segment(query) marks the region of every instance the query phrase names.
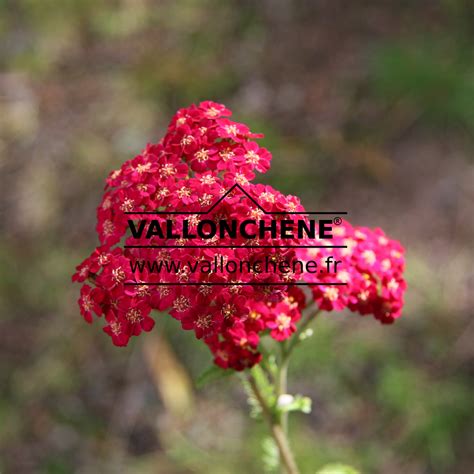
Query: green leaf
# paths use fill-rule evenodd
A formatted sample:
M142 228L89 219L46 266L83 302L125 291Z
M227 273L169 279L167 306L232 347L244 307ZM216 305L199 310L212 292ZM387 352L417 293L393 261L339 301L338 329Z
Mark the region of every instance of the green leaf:
M277 409L281 412L285 412L298 411L307 414L311 412L312 402L310 398L305 396L297 395L293 397L287 394L283 394L285 395L280 396L278 400Z
M268 379L267 375L263 369L260 365L256 365L251 368L251 373L258 387L260 392L266 403L270 407L274 407L276 402L275 389L274 385Z
M247 402L250 408L250 418L256 419L260 417L262 410L259 402L255 396L249 382L248 382L244 376L241 376L242 385L247 395Z
M235 373L231 370L227 370L217 366L213 365L207 369L197 378L196 383L197 388L201 388L209 383L229 376Z
M331 464L325 466L320 470L315 473L318 474L359 474L361 473L352 467L346 465L340 464Z
M274 440L270 437L266 437L262 442L262 459L264 470L264 472L271 473L277 472L279 465L279 455L278 448Z
M275 355L270 354L266 356L265 356L262 362L262 363L269 373L274 379L277 377L278 373L278 366Z

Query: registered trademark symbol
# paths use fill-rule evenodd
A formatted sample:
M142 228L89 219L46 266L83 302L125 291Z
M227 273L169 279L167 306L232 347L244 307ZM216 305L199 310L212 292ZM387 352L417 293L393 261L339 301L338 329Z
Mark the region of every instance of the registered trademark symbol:
M342 218L338 217L336 217L333 219L333 223L336 225L341 225L342 223Z

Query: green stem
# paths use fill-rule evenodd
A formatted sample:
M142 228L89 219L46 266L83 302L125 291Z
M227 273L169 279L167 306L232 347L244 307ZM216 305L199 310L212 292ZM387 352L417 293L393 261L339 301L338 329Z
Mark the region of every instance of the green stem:
M248 373L248 381L257 401L261 407L263 416L270 426L271 432L278 449L280 457L280 464L286 474L300 474L294 458L288 439L288 412L283 410L280 412L277 407L270 407L267 403L251 373ZM297 331L289 341L283 341L280 345L280 354L278 372L275 380L276 406L280 395L287 394L287 385L288 369L290 357L294 349L301 340L300 336L319 313L319 309L308 308Z
M257 385L253 377L249 375L248 380L254 394L262 409L262 414L267 421L270 427L272 435L280 453L280 458L285 469L288 474L299 474L299 471L295 461L294 456L290 447L287 436L283 429L279 419L274 414L270 407L268 406Z
M300 336L306 329L311 322L316 318L320 311L318 308L312 312L309 307L302 321L293 337L288 341L282 341L281 345L280 362L278 374L278 378L276 390L277 399L277 403L279 396L287 393L287 380L290 357L294 349L298 344L301 341ZM288 411L283 411L280 417L280 421L283 433L288 437Z
M289 357L294 349L301 341L300 337L302 333L306 330L308 326L318 315L321 311L318 307L314 311L310 311L312 307L307 309L306 313L303 317L303 319L293 337L290 340L286 352L287 357Z
M278 401L279 396L287 393L287 381L289 361L289 354L286 347L285 341L283 341L281 345L281 349L280 362L278 374L278 383L276 393ZM287 435L288 425L288 412L283 412L281 416L281 422L283 430Z
M285 341L283 341L281 345L281 354L276 391L276 395L277 405L280 395L287 394L287 379L289 360L288 353L287 355ZM288 412L283 410L280 414L280 422L282 431L287 438L288 435ZM283 470L284 466L284 461L280 453L280 465L282 470L282 474L286 471Z

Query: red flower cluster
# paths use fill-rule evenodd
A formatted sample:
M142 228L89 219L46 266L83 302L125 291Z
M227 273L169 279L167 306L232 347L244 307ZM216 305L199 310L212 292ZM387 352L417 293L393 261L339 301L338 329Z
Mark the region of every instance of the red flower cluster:
M346 222L342 225L333 228L334 237L330 244L345 246L345 248L317 249L298 249L299 258L308 260L319 259L321 268L326 268L325 259L330 255L340 262L335 273L325 272L317 274L306 273L303 277L308 283L334 282L345 283L345 286L311 286L313 297L318 307L327 311L347 309L364 315L371 314L383 323L391 323L400 316L403 304L403 297L406 287L406 283L403 277L404 265L404 250L399 242L389 239L380 228L373 230L363 227L353 227Z
M296 330L295 324L301 317L301 312L305 305L305 294L296 287L292 285L280 300L272 302L256 301L249 301L248 306L249 310L246 318L236 322L233 327L225 331L219 336L215 335L207 341L215 357L215 363L223 368L233 368L237 370L242 370L261 361L261 355L257 350L259 339L259 335L265 331L270 331L270 336L279 342L291 336Z
M282 220L287 212L304 211L297 197L283 195L271 187L252 183L256 172L267 172L272 155L253 140L262 136L251 133L247 126L228 120L231 112L222 105L210 101L178 111L173 118L163 139L157 144L149 144L141 154L126 162L106 179L105 193L97 211L97 230L101 244L78 268L72 279L83 283L79 304L84 319L90 323L94 314L105 317L105 331L116 345L125 346L131 337L153 328L152 310L167 313L179 320L184 330L191 330L210 347L219 366L240 370L258 363L261 357L258 348L260 334L268 333L279 342L293 335L305 303L304 293L291 284L303 277L298 272L278 271L255 272L251 266L231 272L220 269L196 272L192 268L207 260L250 262L270 260L274 262L290 261L296 258L296 249L274 247L294 244L298 241L271 237L247 240L241 236L231 239L227 236L197 237L193 232L201 221L261 220L270 225L277 217L264 213L257 203L268 212L277 212ZM405 285L402 276L403 264L402 247L386 238L382 232L356 229L346 225L336 238L349 246L339 253L347 266L335 275L324 275L317 278L335 278L348 283L347 287L312 287L317 305L328 310L347 307L362 314L371 312L385 323L399 316ZM130 213L159 213L152 218L165 225L170 220L180 236L192 234L193 238L173 237L157 233L147 237L126 236L129 219L144 219L147 215ZM134 264L145 261L159 263L161 270L157 272ZM218 204L214 205L235 184L240 185ZM312 257L322 258L327 252L318 248ZM300 253L307 258L312 251Z
M85 282L79 302L82 314L88 322L92 322L92 313L105 316L107 324L104 329L116 345L126 345L130 337L152 329L155 322L149 317L152 309L169 313L181 322L183 329L194 330L196 337L204 340L215 354L217 362L224 360L223 352L227 354L226 366L240 368L256 363L260 358L257 348L260 332L267 327L271 328L271 315L267 313L265 326L255 323L250 316L253 305L260 301L268 313L266 302L277 302L288 296L287 286L270 286L275 282L291 283L299 279L300 275L287 272L254 273L250 267L231 273L220 271L192 273L189 267L205 260L263 261L268 258L275 262L294 259L295 249L268 248L289 243L276 238L251 240L222 238L169 239L155 235L148 239L125 236L131 216L125 212L171 212L152 217L163 221L172 219L174 229L181 230L185 224L192 232L201 219L212 220L240 221L247 219L270 221L276 218L264 214L254 201L265 207L266 211L284 212L304 210L296 197L283 195L269 186L251 184L255 171L268 171L271 154L251 139L260 137L251 133L247 127L223 117L231 114L223 105L206 102L179 111L171 122L167 133L160 143L149 146L139 155L108 176L105 195L99 208L97 230L102 244L77 269L73 281ZM133 271L131 263L144 260L162 262L182 262L179 272L163 267L161 272ZM282 311L275 315L272 333L278 339L294 330L294 323L288 326ZM246 194L236 189L214 208L213 204L236 183L245 189ZM244 248L221 248L230 245L251 245ZM178 211L197 212L190 215L176 215ZM142 245L148 248L127 248L128 245ZM125 247L119 246L124 239Z

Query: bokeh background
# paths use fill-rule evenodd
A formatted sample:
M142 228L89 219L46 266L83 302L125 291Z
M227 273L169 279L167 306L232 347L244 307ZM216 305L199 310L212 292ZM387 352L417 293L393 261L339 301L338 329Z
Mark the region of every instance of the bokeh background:
M265 427L248 419L245 396L234 377L198 389L193 380L211 364L209 352L171 318L160 319L154 332L121 349L113 347L98 323L91 327L84 324L76 304L79 288L69 282L75 266L96 246L95 212L107 173L138 153L148 141L158 141L175 109L206 98L223 102L234 110L234 117L267 134L264 142L274 153L272 171L258 179L288 193L299 194L307 208L346 208L354 225L380 226L407 247L409 289L403 318L391 327L381 326L372 319L346 314L324 315L292 364L290 382L293 391L313 397L312 415L293 415L290 434L304 474L334 461L351 464L365 474L470 474L474 471L473 394L474 351L473 272L474 3L469 0L359 0L355 1L227 0L0 0L0 178L1 200L0 271L0 470L4 474L120 473L207 474L262 473L261 442Z

